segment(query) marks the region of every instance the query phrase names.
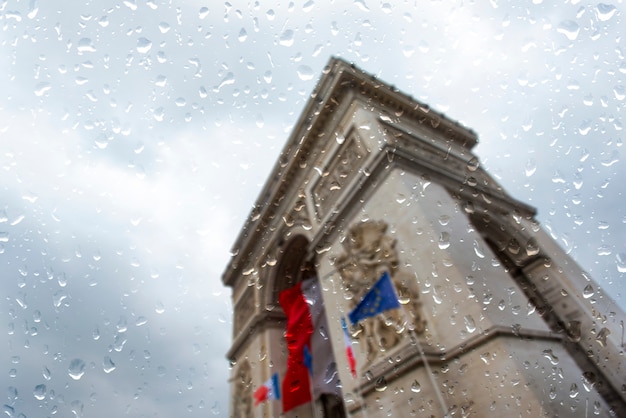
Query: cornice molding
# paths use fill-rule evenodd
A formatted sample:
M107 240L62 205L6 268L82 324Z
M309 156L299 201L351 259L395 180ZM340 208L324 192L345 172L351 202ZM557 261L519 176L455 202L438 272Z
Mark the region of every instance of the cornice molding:
M226 357L231 360L237 360L238 354L245 350L245 349L254 336L269 328L284 329L286 318L282 310L278 308L276 310L270 311L266 311L256 314L251 317L249 322L242 327L242 331L237 335L235 337L229 351L227 352Z
M563 335L554 332L523 328L516 328L500 325L495 325L481 333L473 336L461 343L447 350L428 350L424 349L423 354L430 365L438 365L451 361L455 358L459 358L496 339L505 338L525 339L532 341L539 340L560 342L564 339ZM388 355L385 359L391 359L387 361L380 361L368 370L368 376L360 376L360 385L359 392L364 396L375 390L377 381L382 378L389 384L409 372L423 366L423 359L419 352L418 344L414 341L408 340ZM360 409L360 405L355 405L351 412L355 412ZM418 337L422 341L421 345L424 346L423 337Z

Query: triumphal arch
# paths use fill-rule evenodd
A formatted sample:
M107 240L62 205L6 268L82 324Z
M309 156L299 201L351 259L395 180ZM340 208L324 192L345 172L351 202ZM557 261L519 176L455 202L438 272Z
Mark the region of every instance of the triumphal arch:
M356 417L418 416L533 416L617 416L625 414L626 379L623 354L623 313L538 224L533 208L509 196L483 168L472 150L478 140L474 132L342 60L332 58L324 72L234 245L232 258L222 278L225 285L231 287L234 310L232 346L228 354L231 365L231 417L289 416L310 417L341 415ZM252 393L275 373L283 375L286 367L285 318L277 295L313 274L319 279L328 323L325 335L332 344L342 396L308 403L283 415L281 401L272 400L254 406ZM350 327L349 332L356 359L357 376L351 374L341 322L385 270L390 275L402 307L377 315ZM333 413L332 402L342 404ZM584 289L595 289L591 298Z

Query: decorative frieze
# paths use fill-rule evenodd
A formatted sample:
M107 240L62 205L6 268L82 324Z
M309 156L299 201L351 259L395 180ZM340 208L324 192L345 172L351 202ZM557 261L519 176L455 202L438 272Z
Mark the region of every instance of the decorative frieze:
M300 225L307 229L311 229L311 220L309 210L307 203L307 199L306 192L302 189L300 189L297 197L293 206L291 210L283 216L283 221L287 227L291 227L295 225Z
M240 299L236 304L234 310L234 333L236 337L240 333L243 326L253 317L255 312L254 297L254 292L251 290L254 288L248 288L244 293Z
M313 198L318 221L322 220L336 202L343 189L359 174L359 169L363 160L367 156L368 151L364 144L355 131L351 131L335 156L328 161L332 161L328 167L323 170L319 178L313 188Z

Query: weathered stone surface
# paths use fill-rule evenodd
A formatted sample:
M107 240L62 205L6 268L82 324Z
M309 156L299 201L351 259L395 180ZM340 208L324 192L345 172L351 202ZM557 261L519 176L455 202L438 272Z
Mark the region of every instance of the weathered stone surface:
M277 302L278 293L308 276L311 261L322 285L331 339L342 383L345 408L351 416L444 416L444 411L459 416L608 416L625 410L624 371L621 341L624 314L539 226L533 208L510 197L482 167L471 150L477 141L475 133L342 61L332 59L274 169L236 243L234 255L222 278L233 289L234 337L231 352L232 416L278 416L283 412L278 401L252 407L246 398L274 372L284 373L287 353L283 335L285 318ZM389 271L403 308L367 320L352 329L360 376L352 378L346 359L340 319L352 309L383 271ZM305 405L286 416L313 416L312 405Z

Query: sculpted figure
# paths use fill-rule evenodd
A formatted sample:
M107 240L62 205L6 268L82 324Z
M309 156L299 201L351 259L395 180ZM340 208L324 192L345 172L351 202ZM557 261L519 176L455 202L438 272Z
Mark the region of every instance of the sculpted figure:
M361 322L362 331L358 334L366 350L368 364L375 360L380 354L396 346L402 338L402 333L407 325L413 327L416 332L423 332L424 324L420 314L421 305L415 277L410 273L399 268L398 254L395 248L396 240L386 233L388 226L384 221L369 221L356 224L349 231L343 243L345 252L337 258L336 262L347 293L350 297L350 309L354 308L371 287L385 271L389 272L404 309L391 310L372 318L367 319Z

